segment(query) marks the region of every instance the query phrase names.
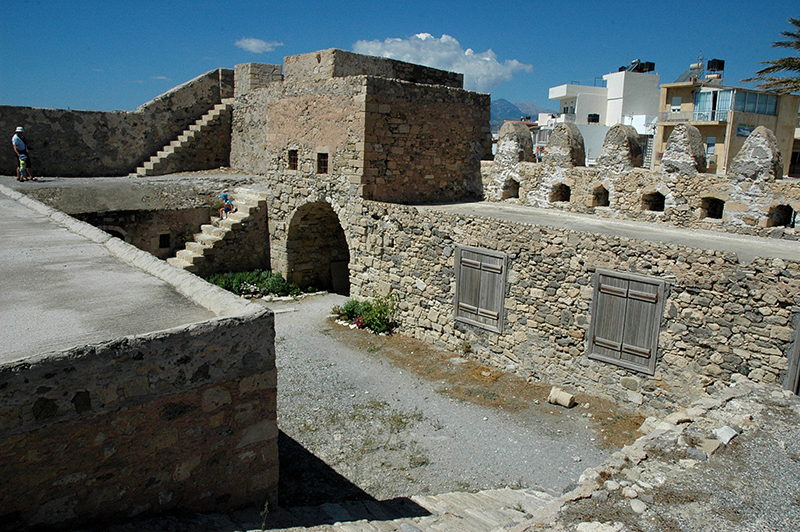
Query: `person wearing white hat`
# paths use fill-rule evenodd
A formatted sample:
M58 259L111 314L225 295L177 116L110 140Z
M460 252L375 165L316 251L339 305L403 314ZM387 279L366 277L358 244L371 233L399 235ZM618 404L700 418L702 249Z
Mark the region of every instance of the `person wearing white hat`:
M28 144L25 140L24 129L20 126L16 128L14 136L12 138L12 145L15 152L20 163L16 170L17 178L18 181L35 180L30 171L31 165L30 155L28 153Z

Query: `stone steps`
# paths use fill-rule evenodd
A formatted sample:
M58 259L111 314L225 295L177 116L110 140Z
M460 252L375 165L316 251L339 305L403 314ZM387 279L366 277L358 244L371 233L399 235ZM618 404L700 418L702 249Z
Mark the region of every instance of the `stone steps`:
M270 513L266 522L268 529L274 532L298 532L302 531L327 532L480 532L509 530L528 521L534 511L549 503L554 498L546 493L530 489L515 490L507 488L474 493L455 492L432 496L414 496L409 499L401 498L388 501L359 501L300 508L280 509Z
M242 228L243 224L254 214L258 212L266 206L266 192L260 192L241 187L237 187L229 196L236 207L237 211L229 214L226 218L222 219L216 216L210 216L210 223L201 225L200 232L195 234L192 241L187 241L185 248L177 252L175 257L167 259L168 264L197 274L202 263L216 254L219 247L224 246L224 240L232 238L236 231Z
M133 177L163 175L162 168L165 167L170 157L174 154L179 153L189 147L197 138L198 134L204 131L215 124L222 117L224 112L229 112L232 107L234 100L233 98L228 98L217 104L174 140L160 150L141 166L128 176Z

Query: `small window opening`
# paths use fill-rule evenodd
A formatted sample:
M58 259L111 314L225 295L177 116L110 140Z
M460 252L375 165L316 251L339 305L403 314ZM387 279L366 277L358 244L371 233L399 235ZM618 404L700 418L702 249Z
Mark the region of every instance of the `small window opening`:
M656 192L649 194L645 194L642 198L642 209L648 211L663 212L665 207L665 199L664 195L658 192Z
M602 186L596 187L593 192L592 203L592 207L606 207L610 205L609 197L609 193L607 189Z
M298 170L298 150L288 150L288 170Z
M519 182L513 179L509 179L505 184L501 194L501 199L519 198L519 190L520 186Z
M328 153L317 153L317 174L328 174Z
M600 115L596 113L591 113L587 115L587 123L592 124L599 124L600 119Z
M723 219L724 201L716 198L709 197L702 199L701 210L701 218Z
M550 202L569 202L571 195L571 191L570 187L562 183L554 186L550 196Z
M168 249L170 246L170 236L169 232L164 234L160 234L159 237L159 248L164 249Z
M795 221L796 213L789 205L780 205L770 209L768 214L767 227L795 227Z

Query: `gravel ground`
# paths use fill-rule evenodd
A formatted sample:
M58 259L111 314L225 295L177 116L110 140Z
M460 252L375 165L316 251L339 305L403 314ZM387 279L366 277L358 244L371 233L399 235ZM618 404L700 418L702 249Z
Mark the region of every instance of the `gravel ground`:
M611 450L598 448L597 434L578 410L559 412L552 405L518 405L515 409L493 408L448 397L446 382L432 382L386 358L383 348L358 349L340 340L341 334L368 334L351 330L328 319L332 307L345 301L346 297L328 294L296 301L268 303L276 311L276 344L279 381L278 421L286 443L297 444L326 463L359 489L344 494L341 483L337 489L320 488L319 498L345 498L362 491L379 500L400 496L505 487L540 487L556 495L570 488L586 467L604 462ZM292 482L308 473L291 469L282 447L282 506L304 505L316 502L306 486L296 491ZM457 372L469 363L453 355L445 361Z
M629 456L644 458L599 467L596 487L587 481L590 497L569 503L562 509L556 530L623 532L639 531L646 532L708 531L731 532L777 532L798 530L800 521L800 398L774 386L760 385L742 379L735 386L720 390L696 406L665 418L673 422L656 424L656 431L640 440L642 452L632 451ZM714 431L726 426L738 434L726 444L719 441ZM604 523L605 528L588 528L580 523ZM539 530L534 525L526 530Z

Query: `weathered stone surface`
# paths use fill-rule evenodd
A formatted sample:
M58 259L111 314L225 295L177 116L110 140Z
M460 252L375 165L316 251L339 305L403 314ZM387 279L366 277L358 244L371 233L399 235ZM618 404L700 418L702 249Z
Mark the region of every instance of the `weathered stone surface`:
M773 132L764 126L758 126L747 138L742 147L733 160L728 171L729 175L735 178L751 180L761 179L767 181L771 181L782 178L783 168L783 160L777 140Z
M642 166L643 158L642 148L636 129L629 125L616 124L606 133L601 154L597 160L597 166L604 170L617 173L629 171Z
M251 313L173 328L168 331L139 335L5 364L0 369L0 459L4 465L0 478L0 509L20 525L75 526L89 522L108 522L136 515L152 515L180 509L191 511L227 510L276 500L278 465L273 313L252 305ZM31 383L37 383L37 393L31 393Z
M571 123L559 123L554 128L547 145L544 156L544 163L550 165L561 167L585 166L585 150L583 137L576 125Z
M0 131L13 131L16 126L24 126L30 143L35 175L84 176L109 176L126 175L174 139L224 98L233 96L233 70L216 69L179 86L132 111L83 111L6 106L0 106ZM13 169L17 164L13 150L0 150L0 168ZM224 124L220 122L219 128L225 130Z
M520 179L518 163L534 161L532 136L528 127L521 122L509 121L504 123L500 130L494 162L494 170L492 179L484 182L484 196L489 200L498 201L513 198L519 198Z
M706 171L706 160L705 149L702 136L696 127L686 124L678 124L669 136L661 162L662 170L666 174L675 173L692 175Z

